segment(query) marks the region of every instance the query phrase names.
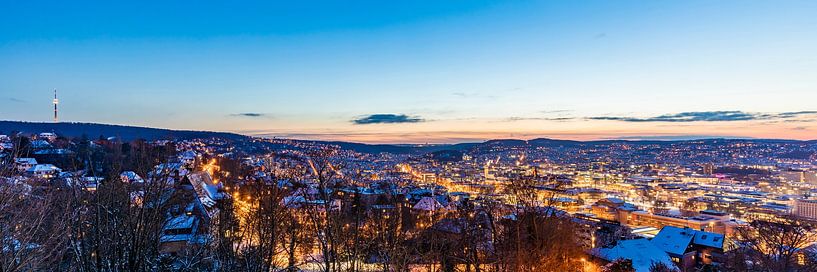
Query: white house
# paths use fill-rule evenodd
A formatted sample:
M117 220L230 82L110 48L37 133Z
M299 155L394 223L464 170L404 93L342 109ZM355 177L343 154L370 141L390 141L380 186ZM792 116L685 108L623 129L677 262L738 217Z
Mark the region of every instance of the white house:
M202 171L198 171L186 176L193 187L199 199L203 205L207 208L214 206L218 200L222 200L223 196L221 192L219 192L220 184L215 182L209 174L209 173Z
M627 259L632 261L633 267L636 272L649 272L653 263L662 263L670 267L675 267L670 256L665 251L646 239L636 239L632 240L623 240L618 242L614 247L608 248L597 248L592 251L592 255L610 262L620 259Z
M26 170L26 174L30 176L42 178L51 178L56 176L61 170L61 169L51 164L37 164Z
M435 211L443 209L446 209L447 207L441 203L435 198L426 196L427 197L424 197L413 206L413 209L425 211Z
M16 158L15 160L15 164L17 167L18 171L23 172L24 172L35 165L39 164L38 163L35 158Z
M40 133L38 136L39 139L45 139L49 141L54 141L57 137L57 135L53 133L47 132L42 132L44 133Z

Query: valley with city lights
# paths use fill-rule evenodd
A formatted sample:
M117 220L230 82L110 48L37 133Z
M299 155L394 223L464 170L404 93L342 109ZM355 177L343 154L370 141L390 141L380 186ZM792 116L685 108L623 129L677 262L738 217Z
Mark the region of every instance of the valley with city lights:
M0 272L68 271L73 272L628 272L817 272L817 12L817 0L712 0L324 1L49 1L0 1Z
M33 261L27 265L78 266L95 264L93 257L102 255L125 268L129 254L146 254L144 266L154 269L203 270L215 266L250 271L286 270L327 271L547 271L556 266L569 271L608 271L619 264L639 271L661 269L722 269L735 261L787 247L798 247L788 256L791 266L810 266L814 232L810 225L817 217L817 201L809 199L817 192L817 143L802 141L718 139L679 141L633 141L497 140L461 145L421 145L387 146L249 137L170 139L123 141L116 137L70 137L51 132L31 133L0 135L3 152L3 213L20 226L5 235L12 238L16 260ZM773 242L759 236L762 230L781 237ZM118 256L113 249L127 250Z

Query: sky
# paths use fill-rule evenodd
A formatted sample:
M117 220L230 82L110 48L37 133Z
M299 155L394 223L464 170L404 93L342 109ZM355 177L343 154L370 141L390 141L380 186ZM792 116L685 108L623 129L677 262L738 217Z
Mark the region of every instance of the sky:
M51 121L53 89L59 92L60 121L105 123L179 129L228 131L257 136L383 143L438 143L471 142L497 138L618 139L673 139L723 137L817 139L817 12L817 1L454 1L131 1L0 1L0 120Z

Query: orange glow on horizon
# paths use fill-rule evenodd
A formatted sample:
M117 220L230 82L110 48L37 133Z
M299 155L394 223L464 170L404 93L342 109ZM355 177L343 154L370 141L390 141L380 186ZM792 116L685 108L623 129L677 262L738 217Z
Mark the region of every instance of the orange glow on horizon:
M318 140L333 140L370 143L444 143L477 142L494 139L519 139L526 140L538 138L546 138L572 140L649 139L717 138L755 138L809 140L817 139L817 124L802 123L797 126L786 123L764 123L756 121L683 123L634 123L607 121L557 122L525 121L501 123L479 122L460 122L441 121L419 124L407 124L356 126L349 125L328 129L234 130L236 132L252 136Z

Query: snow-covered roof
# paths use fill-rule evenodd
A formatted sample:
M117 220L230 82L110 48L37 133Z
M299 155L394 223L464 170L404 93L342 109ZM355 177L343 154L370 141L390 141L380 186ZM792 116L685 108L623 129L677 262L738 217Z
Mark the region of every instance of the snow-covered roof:
M74 152L70 150L66 149L59 148L55 149L47 149L39 150L34 152L35 155L69 155L74 154Z
M699 245L716 248L723 248L724 240L724 235L715 233L701 231L697 231L694 238L693 243Z
M189 150L186 151L182 152L177 156L181 159L186 160L194 160L197 156L196 152Z
M553 199L555 202L566 203L576 203L579 201L575 199L574 198L566 197L558 197Z
M22 164L29 164L33 165L38 164L35 158L16 158L15 161L15 163Z
M616 246L609 248L596 248L591 253L595 256L609 261L613 261L619 259L627 259L632 260L633 267L636 272L649 272L650 268L653 263L663 263L670 267L675 267L669 255L650 241L646 239L635 239L633 240L627 240L619 241Z
M31 147L39 149L42 148L47 148L51 147L51 145L48 141L42 140L35 140L30 143Z
M218 192L219 188L219 185L213 181L212 177L208 173L203 171L199 171L188 175L188 177L198 196L200 200L205 206L210 207L214 206L216 200L220 200L223 196Z
M683 255L686 250L689 246L691 244L722 249L724 242L724 235L710 232L696 230L689 228L681 228L669 226L664 226L652 241L655 245L663 249L670 254Z
M103 177L85 176L86 177L82 177L82 180L87 183L99 183L103 181L104 179Z
M677 255L683 255L686 251L686 250L692 242L696 232L695 230L688 228L681 228L670 226L664 226L659 233L650 241L655 245L670 254Z
M306 202L306 199L302 196L298 195L294 195L292 196L288 196L283 198L282 200L282 204L287 207L291 208L295 208L300 207L301 204Z
M57 171L57 172L61 171L61 169L51 164L36 164L25 171L28 172L34 173L41 172L46 172Z
M432 191L428 189L420 188L418 189L416 189L409 192L408 194L413 195L419 195L428 194L432 194Z
M196 236L197 220L193 215L182 214L173 218L164 226L163 230L163 234L160 238L160 242L164 243L168 242L189 241L193 239Z
M423 197L418 203L413 206L413 209L428 211L435 211L444 208L444 207L445 206L438 202L435 198L429 197Z
M625 203L624 200L617 198L613 197L609 197L605 199L611 203L618 204L623 204Z
M138 175L138 174L133 171L125 171L120 174L120 178L121 178L123 182L134 182L141 183L145 181Z
M165 230L176 229L188 229L194 227L195 217L190 215L182 214L171 219L168 223L164 228Z
M288 187L292 187L294 185L288 180L280 180L277 182L277 186L280 188Z

